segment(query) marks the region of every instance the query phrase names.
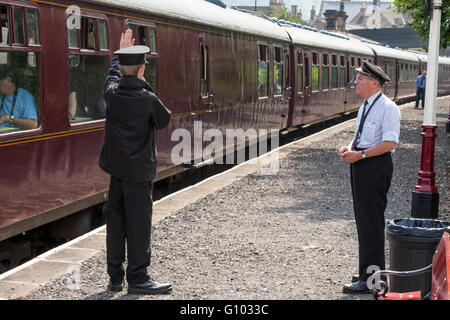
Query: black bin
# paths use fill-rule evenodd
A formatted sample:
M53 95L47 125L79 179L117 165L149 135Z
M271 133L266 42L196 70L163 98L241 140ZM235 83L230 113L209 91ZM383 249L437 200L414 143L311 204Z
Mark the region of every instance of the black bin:
M391 220L387 223L386 231L390 246L390 270L395 271L410 271L420 269L430 265L437 246L442 236L445 231L450 232L450 223L432 219L403 218ZM415 276L390 276L389 290L393 292L400 292L421 291L422 297L428 294L431 290L431 271L423 274Z

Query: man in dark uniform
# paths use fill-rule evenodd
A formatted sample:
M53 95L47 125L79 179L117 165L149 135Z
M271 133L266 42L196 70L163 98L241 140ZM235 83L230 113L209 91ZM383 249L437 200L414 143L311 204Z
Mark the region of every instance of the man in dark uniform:
M105 84L106 116L105 141L101 154L99 164L104 171L111 175L107 213L107 270L110 277L109 289L113 291L122 291L125 273L122 265L125 260L125 240L127 244L128 265L126 271L126 277L128 284L128 293L137 294L155 294L171 292L171 284L161 284L151 280L146 270L150 263L150 242L152 207L152 181L156 173L157 157L154 134L154 128L161 129L168 125L171 113L152 92L152 88L148 85L143 76L145 69L145 58L150 49L145 46L134 46L131 29L121 35L120 50L114 53L118 56L113 59Z
M393 170L393 164L391 154L394 150L399 140L400 126L400 111L397 105L382 93L382 84L390 79L379 66L365 62L362 67L356 69L356 92L365 100L358 113L356 126L357 130L353 140L348 146L341 147L337 155L344 161L350 163L350 168L353 203L358 236L359 252L359 273L351 284L344 285L343 293L365 293L369 292L367 281L371 273L377 269L385 269L384 237L385 221L384 213L387 203L387 194L390 186Z

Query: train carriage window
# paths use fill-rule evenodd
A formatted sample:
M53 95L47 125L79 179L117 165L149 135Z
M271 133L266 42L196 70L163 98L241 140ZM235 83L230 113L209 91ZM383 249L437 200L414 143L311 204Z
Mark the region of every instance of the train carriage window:
M302 91L303 93L303 56L302 51L298 51L297 56L298 63L297 70L297 92L301 93Z
M400 81L402 81L402 83L405 79L404 65L402 62L400 70Z
M23 8L17 7L13 7L14 23L14 43L17 44L25 44L24 27L24 25Z
M40 45L39 24L38 15L36 9L26 8L26 17L27 25L28 37L28 41L29 45Z
M35 129L39 127L40 111L40 58L39 33L37 21L37 12L33 9L27 9L27 12L36 12L36 22L31 19L27 22L24 16L25 12L25 8L14 6L0 5L1 45L6 48L0 51L0 134L14 131ZM27 31L34 28L37 32L34 38L38 45L34 45L33 41L27 41ZM10 16L14 19L14 30L10 30ZM28 44L33 45L33 48L28 48ZM12 36L14 41L10 41L10 36Z
M332 55L332 76L331 74L332 89L334 89L338 88L338 68L337 63L338 65L337 57L336 55Z
M81 48L84 49L96 50L95 41L95 22L94 18L82 17L81 22L82 27L81 32Z
M0 110L0 133L21 130L33 129L39 127L39 53L35 52L13 51L0 51L0 99L1 103ZM10 119L14 116L13 120Z
M329 63L329 55L327 54L323 54L322 57L322 90L328 90L329 88L329 74L330 70Z
M201 96L206 98L209 94L209 80L208 82L209 76L209 51L208 46L202 44L201 47Z
M284 57L283 67L284 79L284 85L283 89L285 88L289 88L290 91L291 83L291 75L290 60L290 56L288 53L288 49L287 51L285 48L283 57Z
M71 124L103 119L105 118L106 103L104 99L104 83L109 66L108 34L106 20L99 18L100 17L85 14L89 16L81 16L81 28L78 30L72 30L68 27L69 63L68 117ZM80 38L81 43L77 42Z
M9 25L8 7L5 5L0 5L0 26L1 30L0 37L0 43L1 45L5 45L9 44Z
M268 53L268 46L263 44L259 44L258 47L258 97L267 97L268 95L269 72Z
M352 56L350 60L351 62L351 71L350 78L354 79L356 75L356 73L355 68L356 70L355 63L355 58L353 57Z
M156 29L154 28L148 28L149 43L149 47L150 47L152 53L157 53L156 38Z
M99 45L100 49L109 49L108 42L108 38L107 25L105 20L99 19L98 22L98 29L99 41Z
M311 85L312 91L318 91L319 89L319 68L318 64L319 62L318 57L318 53L312 53L312 57L311 76Z
M304 58L305 76L305 88L307 87L309 88L311 83L310 78L310 59L308 53L305 52L304 54Z
M345 56L340 56L340 63L339 78L339 82L340 88L345 88L346 84L346 78L345 61Z
M146 25L142 25L136 24L139 22L133 23L129 22L126 27L133 31L133 36L136 40L134 45L145 45L151 48L151 53L147 57L147 62L144 74L144 77L153 89L156 94L157 90L157 60L156 33L156 29L152 27Z
M282 93L283 77L283 64L282 57L281 53L282 51L280 47L274 47L274 64L273 69L274 67L273 78L273 94L276 95L281 95Z

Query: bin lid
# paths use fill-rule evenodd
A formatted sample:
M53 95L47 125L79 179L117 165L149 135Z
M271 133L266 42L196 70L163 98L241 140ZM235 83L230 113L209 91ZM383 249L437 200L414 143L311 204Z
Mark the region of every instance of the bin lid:
M444 232L450 232L450 222L433 219L409 218L401 218L397 219L389 220L386 229L388 233L399 236L406 236L420 238L440 238Z

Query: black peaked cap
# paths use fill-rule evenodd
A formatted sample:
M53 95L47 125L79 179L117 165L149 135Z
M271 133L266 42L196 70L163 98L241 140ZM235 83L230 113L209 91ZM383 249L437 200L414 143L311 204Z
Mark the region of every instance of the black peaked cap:
M386 82L390 82L391 80L390 79L383 70L382 68L377 65L371 63L366 61L364 61L363 66L355 69L358 72L364 74L373 78L379 81L381 83L379 84L384 84Z

